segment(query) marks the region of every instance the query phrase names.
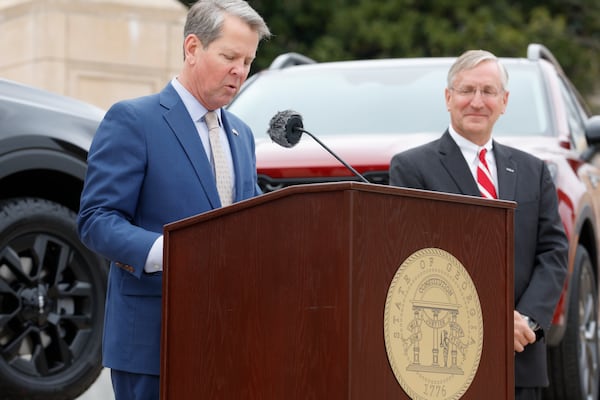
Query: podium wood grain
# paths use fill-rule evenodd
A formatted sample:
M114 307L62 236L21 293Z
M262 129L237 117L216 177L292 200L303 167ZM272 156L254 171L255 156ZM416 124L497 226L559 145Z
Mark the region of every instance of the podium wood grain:
M165 226L165 265L163 291L163 320L161 370L161 400L200 399L366 399L408 399L395 377L388 361L384 340L384 307L391 280L403 261L416 251L428 247L440 248L454 255L469 272L479 294L484 321L484 342L479 368L463 399L508 399L513 397L514 361L512 333L513 285L513 225L514 203L351 182L291 187Z

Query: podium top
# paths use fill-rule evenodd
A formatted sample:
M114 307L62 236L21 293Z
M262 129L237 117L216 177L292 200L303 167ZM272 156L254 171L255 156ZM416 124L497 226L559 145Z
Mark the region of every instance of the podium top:
M340 191L353 191L412 198L419 198L436 201L451 202L479 206L514 210L517 205L515 201L485 199L481 197L430 191L418 189L396 187L387 185L365 183L351 181L305 184L291 186L284 188L230 205L166 224L163 231L167 232L186 227L190 225L220 217L284 198L301 194Z

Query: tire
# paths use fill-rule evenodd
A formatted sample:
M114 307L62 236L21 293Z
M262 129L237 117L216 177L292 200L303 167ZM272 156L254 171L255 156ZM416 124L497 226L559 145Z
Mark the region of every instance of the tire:
M588 253L582 246L578 246L576 253L575 262L572 279L572 285L569 296L567 325L564 337L559 345L548 350L549 364L550 388L545 391L545 398L558 400L562 399L569 400L585 399L590 400L597 400L599 395L599 364L598 311L598 295L596 285L596 280Z
M76 229L76 215L70 210L58 204L41 199L19 198L0 202L0 398L27 400L64 400L77 398L96 380L101 371L101 345L107 273L107 262L87 249L79 240Z

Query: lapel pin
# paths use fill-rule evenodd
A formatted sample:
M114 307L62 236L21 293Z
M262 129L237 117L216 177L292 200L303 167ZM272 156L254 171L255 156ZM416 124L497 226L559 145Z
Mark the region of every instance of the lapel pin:
M515 170L511 168L508 168L507 166L506 171L513 173L515 172Z
M239 136L239 134L236 129L232 129L232 131L235 136Z

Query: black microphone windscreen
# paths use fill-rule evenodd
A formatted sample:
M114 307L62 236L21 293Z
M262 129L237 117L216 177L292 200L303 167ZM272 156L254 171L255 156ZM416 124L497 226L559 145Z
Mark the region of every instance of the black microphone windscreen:
M281 146L289 148L295 146L301 138L303 126L302 118L300 114L292 110L287 110L279 112L272 117L269 124L269 128L267 132L273 141Z

